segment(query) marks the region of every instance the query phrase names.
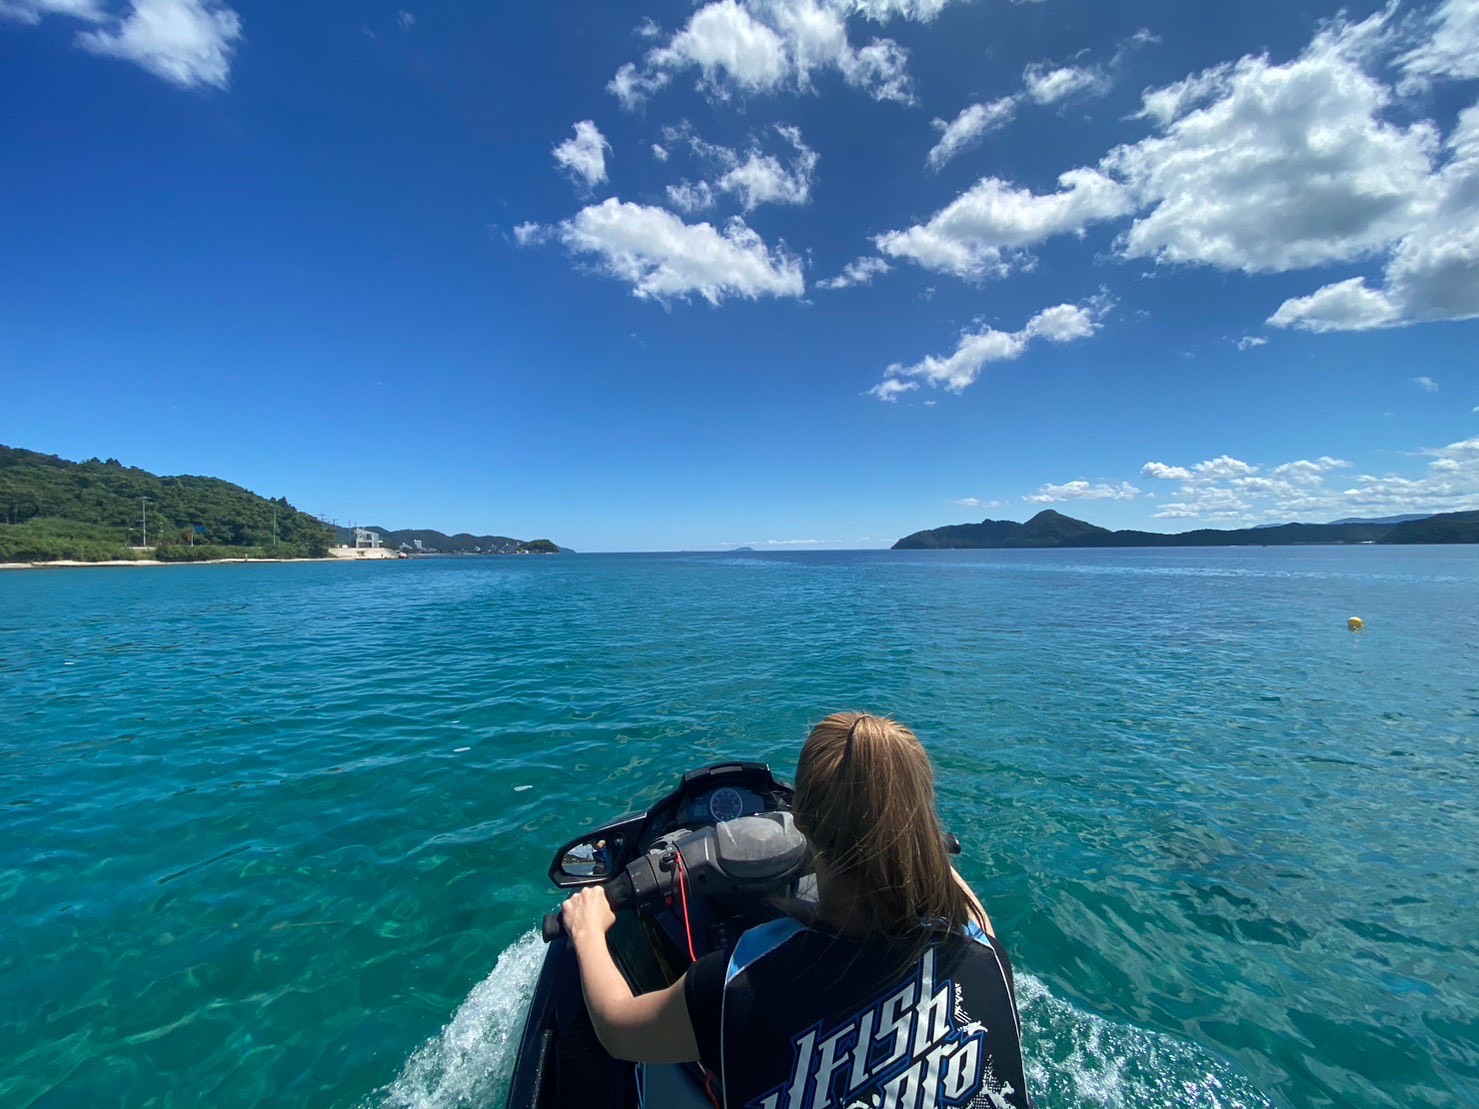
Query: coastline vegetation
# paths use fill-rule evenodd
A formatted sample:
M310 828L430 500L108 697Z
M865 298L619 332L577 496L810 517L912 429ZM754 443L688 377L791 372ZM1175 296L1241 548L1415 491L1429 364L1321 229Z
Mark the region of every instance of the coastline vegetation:
M284 498L265 498L224 480L197 476L162 477L114 460L91 459L80 463L17 448L0 446L0 562L137 560L200 561L219 559L325 557L334 537L330 527L294 507Z

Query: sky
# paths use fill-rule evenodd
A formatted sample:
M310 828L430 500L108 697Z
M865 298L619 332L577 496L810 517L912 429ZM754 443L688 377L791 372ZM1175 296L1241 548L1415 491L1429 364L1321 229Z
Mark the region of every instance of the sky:
M916 529L1057 510L1102 526L1164 531L1479 509L1479 0L1394 4L1060 0L702 0L697 3L261 3L213 0L0 0L0 442L75 459L112 457L157 473L215 475L337 521L549 539L576 550L883 548Z

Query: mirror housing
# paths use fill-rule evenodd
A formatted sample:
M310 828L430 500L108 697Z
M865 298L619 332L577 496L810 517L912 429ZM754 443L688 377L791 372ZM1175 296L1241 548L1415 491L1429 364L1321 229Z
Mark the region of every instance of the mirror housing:
M549 870L549 877L556 888L565 889L604 884L623 871L634 853L636 835L644 818L639 816L588 833L562 846L556 853Z

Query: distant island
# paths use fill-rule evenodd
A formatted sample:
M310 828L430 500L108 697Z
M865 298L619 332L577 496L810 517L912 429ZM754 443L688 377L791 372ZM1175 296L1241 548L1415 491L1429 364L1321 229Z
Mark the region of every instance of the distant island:
M1396 517L1379 520L1345 520L1327 524L1293 523L1231 530L1199 529L1173 535L1133 530L1110 530L1046 509L1024 523L987 519L977 523L946 526L912 533L893 544L894 550L1128 547L1259 546L1317 544L1434 544L1479 542L1479 511L1449 513L1418 517Z
M0 445L0 563L87 562L182 562L222 560L327 558L336 545L344 545L341 531L290 504L285 498L266 498L222 479L199 476L160 476L113 459L72 462L53 455ZM552 553L560 549L548 540L521 541L500 537L443 536L440 532L385 532L385 536L438 537L460 552L456 539L500 540L498 548L478 542L486 553Z

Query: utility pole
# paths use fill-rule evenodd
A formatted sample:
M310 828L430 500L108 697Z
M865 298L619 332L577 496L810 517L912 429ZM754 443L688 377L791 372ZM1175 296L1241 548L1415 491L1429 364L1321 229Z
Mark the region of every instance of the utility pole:
M147 547L147 510L146 508L148 497L141 497L141 515L142 547Z

